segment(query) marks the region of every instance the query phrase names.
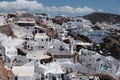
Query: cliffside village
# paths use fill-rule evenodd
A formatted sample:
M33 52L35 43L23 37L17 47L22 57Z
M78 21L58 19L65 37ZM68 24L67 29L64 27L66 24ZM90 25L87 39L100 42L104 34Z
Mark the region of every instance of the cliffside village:
M0 13L0 57L5 69L11 71L11 74L13 74L13 78L8 77L10 76L4 77L2 75L2 71L0 74L0 78L3 80L101 80L101 75L108 75L114 78L114 80L120 80L120 62L111 56L104 56L102 51L100 50L99 43L101 43L103 38L104 38L108 35L109 31L109 29L120 30L120 26L119 24L113 25L111 25L107 23L99 23L93 24L88 20L84 19L84 18L79 16L77 17L69 17L68 21L63 22L62 24L58 24L53 21L52 18L53 18L59 22L61 21L58 21L64 19L62 20L68 19L67 15L59 15L54 17L50 17L47 13L42 13L30 14L24 11L18 11L14 13ZM102 30L94 30L92 27L95 26L101 26ZM82 39L78 39L74 36L78 35L77 36L83 35L83 37L86 36L85 38L86 40ZM86 39L86 37L90 39L90 40ZM7 28L8 30L4 29Z

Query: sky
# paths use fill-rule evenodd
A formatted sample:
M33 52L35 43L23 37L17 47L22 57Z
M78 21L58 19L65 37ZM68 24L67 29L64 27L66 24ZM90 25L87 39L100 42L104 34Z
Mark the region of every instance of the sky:
M62 14L70 16L81 16L94 12L102 12L109 13L120 14L120 0L0 0L0 12L10 12L18 10L24 10L28 12L34 13L35 12L44 12L50 14L52 16Z

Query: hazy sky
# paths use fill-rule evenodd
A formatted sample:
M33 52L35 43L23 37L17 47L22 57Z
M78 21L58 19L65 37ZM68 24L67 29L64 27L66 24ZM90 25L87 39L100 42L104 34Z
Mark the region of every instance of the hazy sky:
M7 12L5 11L9 12L19 10L26 10L30 12L46 12L50 14L50 15L65 14L70 16L74 16L78 15L79 16L87 14L94 12L104 12L111 13L120 14L120 0L0 0L0 12Z

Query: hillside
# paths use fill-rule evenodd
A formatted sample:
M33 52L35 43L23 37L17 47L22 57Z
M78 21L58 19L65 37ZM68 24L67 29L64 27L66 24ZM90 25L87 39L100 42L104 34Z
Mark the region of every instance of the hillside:
M58 34L57 31L53 30L52 28L48 28L48 27L43 21L39 19L35 19L37 24L38 25L44 28L45 28L46 32L48 36L54 38L58 38Z
M112 53L110 55L116 58L116 59L120 59L120 35L114 34L116 33L110 33L112 34L108 34L110 35L103 40L105 42L101 43L101 48L103 52L107 54L108 53Z
M10 27L10 25L2 25L4 26L0 26L0 33L6 34L8 36L13 36L13 33Z
M104 22L116 24L114 23L120 23L120 15L116 14L106 13L95 12L93 13L92 13L88 15L83 16L85 19L89 20L93 23L100 22L100 23Z
M14 80L14 75L12 71L8 70L6 70L6 67L5 69L1 56L0 58L0 80Z
M58 18L52 18L52 20L54 23L62 25L62 23L68 22L69 20L69 18L65 17L62 17Z

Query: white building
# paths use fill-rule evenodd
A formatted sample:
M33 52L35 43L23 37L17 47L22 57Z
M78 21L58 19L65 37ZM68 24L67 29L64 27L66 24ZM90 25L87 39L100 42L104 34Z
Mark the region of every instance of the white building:
M16 11L16 15L19 16L21 16L27 12L25 11Z
M38 13L34 14L35 18L42 20L46 25L47 23L47 18L50 16L48 14L44 13Z
M93 56L91 56L97 53L95 52L89 51L86 49L81 49L79 52L79 62L85 66L92 68L95 70L96 70L97 59Z
M100 78L96 76L80 76L82 75L74 77L70 80L100 80Z
M49 47L50 41L51 43L51 38L46 35L45 33L41 34L42 33L37 33L35 36L35 41L37 41L40 47L44 49L48 49Z
M35 60L36 62L40 63L41 60L46 59L50 59L52 57L47 55L46 54L46 50L37 50L35 51L29 51L27 55L26 54L27 59Z
M56 62L52 62L52 63L47 64L45 68L45 74L44 72L45 78L45 80L54 80L52 79L61 80L67 80L67 78L64 71L62 69L60 64Z
M0 26L4 25L5 21L5 14L4 13L0 13Z
M71 49L70 44L67 44L63 42L56 39L52 39L52 42L50 44L50 49L54 50L59 53L60 52L65 52L63 51L69 52L72 50L70 49L70 47Z
M83 65L95 71L97 72L95 73L99 73L111 75L113 77L118 80L118 79L120 76L119 77L120 72L119 74L120 67L120 64L117 60L112 57L111 56L107 57L101 55L96 52L87 50L88 49L81 49L79 53L79 62Z
M78 53L81 48L89 49L93 49L93 43L85 42L78 40L76 40L73 42L74 46L75 49Z
M41 74L45 73L44 72L44 68L39 66L38 63L35 62L35 61L31 61L21 66L13 66L12 70L15 76L15 80L37 80L41 78Z
M12 47L8 46L10 47L5 47L5 56L7 56L10 60L14 60L15 56L17 56L18 55L17 50L16 48L11 46Z
M21 39L12 39L11 37L3 36L2 38L1 36L2 42L2 44L5 50L5 56L11 60L11 61L15 59L13 58L18 55L17 48L19 46L25 41Z
M32 29L33 30L35 25L35 21L34 18L26 17L18 17L17 19L16 17L15 24L16 24L20 26L21 27L28 29Z
M35 77L34 69L36 69L32 66L21 66L23 67L19 66L13 66L12 70L15 76L15 80L35 80L34 75Z
M92 25L92 23L88 20L83 19L85 18L80 17L76 17L74 18L70 18L70 20L71 21L67 22L67 25L69 29L73 27L78 27L79 29L83 29L90 30Z

